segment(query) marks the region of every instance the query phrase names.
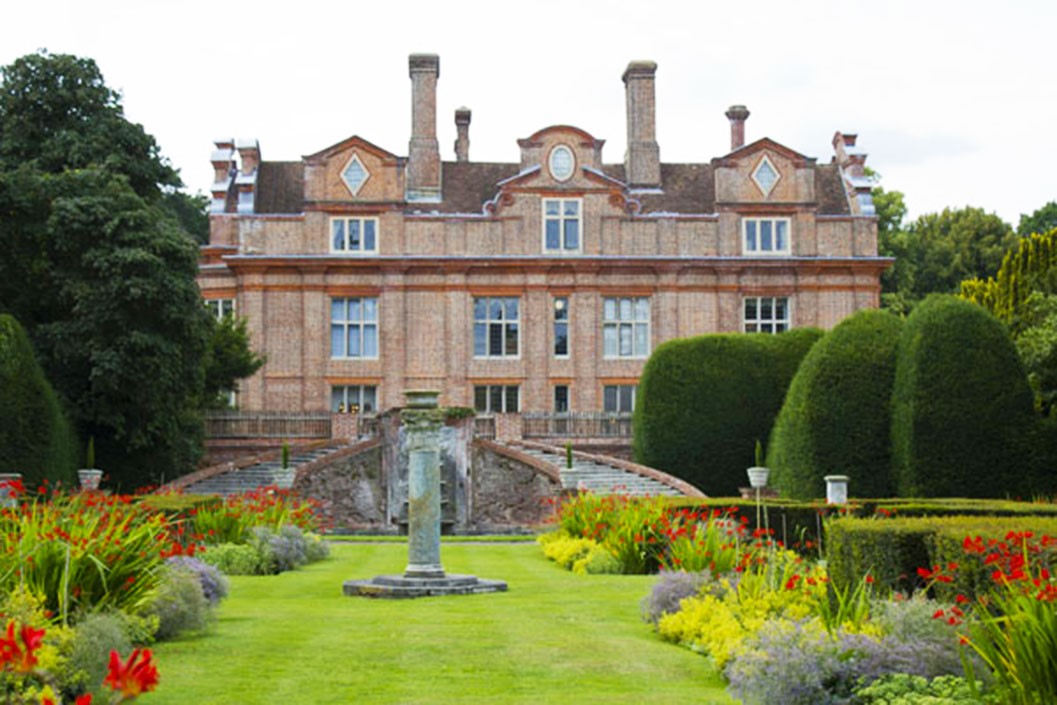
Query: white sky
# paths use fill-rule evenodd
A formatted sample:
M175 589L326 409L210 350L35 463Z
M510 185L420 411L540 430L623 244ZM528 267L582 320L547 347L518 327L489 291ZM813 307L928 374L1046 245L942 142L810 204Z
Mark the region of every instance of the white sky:
M122 92L126 115L153 135L192 191L206 192L213 179L209 156L216 137L257 137L265 160L297 160L356 133L395 154L406 154L410 130L410 87L406 56L420 52L441 55L437 125L443 160L453 160L454 110L464 104L472 109L471 160L517 162L517 140L551 124L573 124L606 141L605 162L622 162L626 136L623 70L631 59L657 61L657 136L664 162L702 162L730 151L726 107L743 102L752 113L746 128L747 142L766 136L828 163L834 131L855 132L887 189L904 191L911 217L948 207L979 206L1016 226L1019 216L1056 199L1057 85L1053 48L1057 3L1052 0L742 0L678 2L659 0L534 0L530 2L391 0L268 2L201 1L38 0L9 4L0 15L0 66L39 48L96 59L109 86Z

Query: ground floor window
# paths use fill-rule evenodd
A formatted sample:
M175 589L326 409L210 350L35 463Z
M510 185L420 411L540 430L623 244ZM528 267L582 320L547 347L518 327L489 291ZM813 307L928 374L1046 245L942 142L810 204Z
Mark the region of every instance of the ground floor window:
M633 411L637 385L605 385L603 388L603 410L608 413L629 413Z
M790 326L789 302L787 297L747 297L743 300L744 322L744 333L778 333L788 330Z
M474 407L476 411L486 413L515 413L519 411L519 385L475 385L474 390Z
M333 385L331 389L331 411L335 413L374 413L377 409L377 387L372 385Z
M569 385L554 385L554 411L557 413L565 413L569 412Z

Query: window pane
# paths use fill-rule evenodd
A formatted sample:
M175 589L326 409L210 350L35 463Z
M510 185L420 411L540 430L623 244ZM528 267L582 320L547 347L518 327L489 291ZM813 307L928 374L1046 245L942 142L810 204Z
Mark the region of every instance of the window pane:
M519 300L516 298L508 298L504 300L505 302L505 312L507 320L518 320L518 306Z
M604 386L604 412L617 412L617 386Z
M349 250L361 250L360 227L361 221L357 219L350 219L348 223L349 235Z
M564 215L568 217L577 217L579 213L579 202L574 200L564 201Z
M338 412L339 410L348 409L344 402L344 397L345 387L336 386L331 389L331 412Z
M555 347L554 354L558 356L564 356L568 355L568 324L564 323L555 323Z
M364 357L373 358L378 356L377 333L377 325L369 324L363 326L363 353Z
M757 308L757 298L747 298L744 303L745 309L745 317L746 321L758 319Z
M332 220L332 249L340 251L345 249L345 222L342 220Z
M360 326L357 324L353 324L348 327L348 357L360 357L362 353L361 348Z
M636 312L635 319L639 321L649 321L650 303L649 298L640 298L636 300Z
M376 397L377 395L377 388L374 386L364 386L362 389L362 406L361 411L365 413L370 413L375 411L377 407Z
M619 411L624 412L630 412L632 408L633 393L634 387L630 385L621 385L619 388Z
M332 322L337 322L346 320L345 315L345 307L346 299L332 299L331 314L331 318Z
M553 219L547 219L545 229L545 247L549 250L556 250L560 248L560 241L559 237L560 233L560 221Z
M373 298L367 298L363 300L363 313L362 317L364 321L377 322L377 299Z
M649 343L648 326L644 324L635 324L635 350L634 354L638 356L643 356L649 353Z
M787 330L787 325L784 323L779 323L775 325L775 332L783 332Z
M364 240L363 249L366 251L376 251L376 236L375 238L376 221L372 219L364 220Z
M627 298L620 299L619 318L622 321L628 321L632 320L632 300Z
M565 223L565 237L564 248L570 250L575 250L579 248L579 220L567 220Z
M345 330L343 325L332 324L331 329L331 344L332 348L331 357L345 357Z
M569 316L568 305L568 299L564 297L559 297L554 300L554 314L555 320L562 320L560 321L568 320Z
M787 320L787 298L777 298L775 301L776 318L782 320Z
M745 333L753 333L758 332L758 325L754 322L752 323L746 323L745 328Z
M476 411L483 412L488 411L488 401L487 386L474 386L474 406Z
M617 354L617 326L614 324L604 326L603 332L604 342L604 356L609 357L615 357Z
M488 318L492 320L500 320L502 317L502 311L503 309L501 300L496 298L487 299L488 303Z
M556 200L544 200L545 214L548 216L560 216L560 201Z
M357 322L361 320L361 299L348 299L348 320Z
M483 321L486 319L487 303L487 299L481 298L474 298L474 321Z
M506 389L506 398L505 411L509 413L517 413L519 406L519 386L508 386Z
M612 298L606 298L604 301L604 320L611 321L616 319L616 299Z
M775 246L776 250L783 251L787 249L787 229L788 223L784 220L775 221Z
M628 356L632 355L632 326L629 324L621 324L619 327L619 335L620 341L619 352L620 356Z
M770 323L761 323L760 327L760 331L764 333L774 333L773 325Z
M768 220L760 220L760 231L759 248L761 251L768 252L773 250L772 237L772 221Z
M554 411L558 413L563 413L568 412L569 408L568 401L569 393L569 389L567 385L558 385L554 387Z
M761 301L761 314L760 318L763 320L773 320L773 303L774 299L770 298L763 298Z
M503 387L499 385L489 386L489 410L495 412L503 412L503 407L502 399L503 393Z
M748 220L745 223L745 238L746 240L745 245L746 251L757 251L756 221Z
M487 353L487 325L483 323L475 323L474 328L474 356L485 356Z
M506 324L505 349L505 355L510 356L518 356L518 324Z
M488 348L488 354L498 356L502 355L503 349L503 325L500 323L490 323L488 330L489 337Z

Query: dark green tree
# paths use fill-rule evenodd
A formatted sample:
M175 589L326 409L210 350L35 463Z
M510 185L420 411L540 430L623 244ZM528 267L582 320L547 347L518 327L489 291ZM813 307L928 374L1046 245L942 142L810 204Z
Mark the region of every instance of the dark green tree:
M238 380L251 376L264 364L264 359L250 348L245 319L228 315L215 322L212 327L205 371L204 390L204 399L206 407L223 408L227 405L226 392L236 390Z
M1035 211L1030 215L1026 215L1022 214L1017 228L1017 233L1022 237L1026 237L1032 234L1040 234L1045 233L1057 228L1057 201L1051 201Z

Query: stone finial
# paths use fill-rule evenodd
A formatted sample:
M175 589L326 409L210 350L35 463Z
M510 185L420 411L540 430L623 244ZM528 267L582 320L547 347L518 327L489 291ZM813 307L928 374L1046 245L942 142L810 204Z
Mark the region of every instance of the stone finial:
M655 91L655 76L657 64L651 61L631 61L622 77L626 87L627 125L627 150L625 156L625 176L629 185L656 188L660 186L660 171L659 146L656 140Z
M726 111L725 115L729 119L731 127L731 151L735 151L745 144L745 123L750 115L750 111L743 105L733 105Z
M471 112L469 108L461 107L455 111L455 121L457 132L457 138L454 146L457 162L465 162L469 161L469 127L471 120Z

